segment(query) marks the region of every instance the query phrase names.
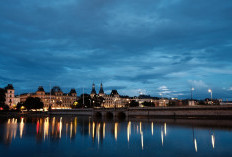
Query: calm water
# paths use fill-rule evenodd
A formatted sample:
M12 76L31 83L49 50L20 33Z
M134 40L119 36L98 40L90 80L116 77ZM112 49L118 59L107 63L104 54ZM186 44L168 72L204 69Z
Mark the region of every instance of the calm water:
M0 123L0 148L1 156L7 157L20 156L42 157L51 156L61 157L66 156L121 156L195 156L232 156L232 133L230 121L212 121L170 120L132 119L120 121L116 120L94 120L89 117L56 117L34 118L1 118ZM223 124L219 127L212 124Z

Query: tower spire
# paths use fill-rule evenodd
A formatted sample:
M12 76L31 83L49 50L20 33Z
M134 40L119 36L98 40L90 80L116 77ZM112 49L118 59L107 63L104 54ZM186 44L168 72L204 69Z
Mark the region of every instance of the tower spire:
M91 94L96 94L95 85L93 81Z
M99 95L104 95L104 92L102 83L101 82L99 93Z

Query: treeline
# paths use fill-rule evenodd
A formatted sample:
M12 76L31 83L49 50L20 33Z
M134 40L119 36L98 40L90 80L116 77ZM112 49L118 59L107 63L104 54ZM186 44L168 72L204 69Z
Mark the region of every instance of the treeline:
M78 101L73 103L73 105L71 105L71 108L87 108L100 107L103 102L104 104L105 99L103 97L95 95L92 99L91 96L88 94L82 94L78 100Z
M0 89L0 110L9 110L9 106L5 104L6 99L5 96L5 89L1 88Z
M43 109L44 105L44 104L41 100L40 98L36 97L28 97L25 102L19 102L16 107L18 111L19 110L23 110L27 109L25 110L39 109Z

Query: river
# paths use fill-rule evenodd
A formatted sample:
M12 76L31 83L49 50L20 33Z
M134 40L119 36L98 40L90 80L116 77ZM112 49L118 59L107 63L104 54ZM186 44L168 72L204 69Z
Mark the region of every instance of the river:
M93 156L104 156L108 157L125 156L137 157L142 156L228 156L232 156L232 124L230 120L209 120L183 119L178 120L172 119L132 118L123 120L117 119L92 119L91 117L59 116L53 117L1 117L0 124L0 148L1 156L6 157L24 156L37 157L48 157L52 156L56 157Z

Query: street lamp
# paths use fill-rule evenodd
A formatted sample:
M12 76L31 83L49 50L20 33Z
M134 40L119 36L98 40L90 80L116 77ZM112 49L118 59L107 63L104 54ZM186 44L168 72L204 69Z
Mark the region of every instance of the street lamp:
M212 91L213 90L209 89L208 92L211 93L211 106L212 104Z
M90 108L91 106L91 99L89 99L90 103Z

